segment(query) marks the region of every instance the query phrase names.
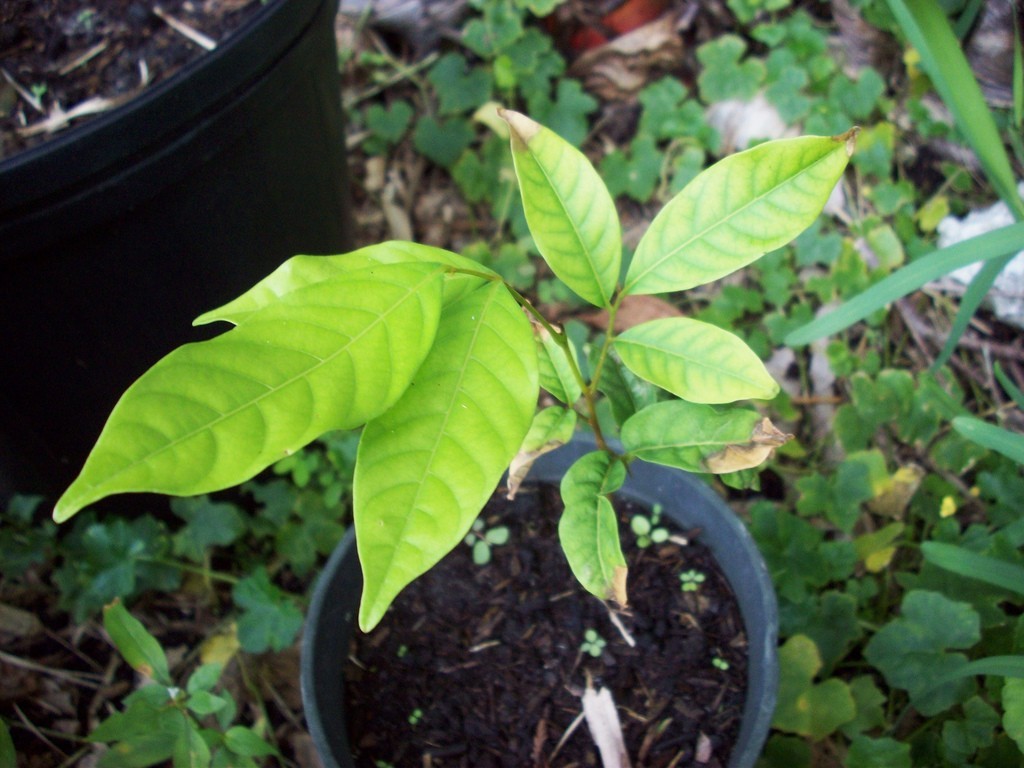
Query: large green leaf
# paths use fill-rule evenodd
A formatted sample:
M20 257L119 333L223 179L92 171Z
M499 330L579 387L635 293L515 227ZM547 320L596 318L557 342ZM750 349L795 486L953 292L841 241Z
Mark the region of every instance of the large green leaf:
M647 407L630 418L622 425L621 438L624 447L637 458L693 472L732 472L757 466L767 459L773 449L784 443L790 437L781 433L755 411L735 408L721 411L706 405L674 400L663 402Z
M514 166L519 181L527 222L539 251L557 277L580 296L596 306L609 307L620 274L621 264L621 228L613 201L603 181L583 154L555 133L520 113L504 110L501 114L509 125Z
M433 342L441 307L444 268L435 265L396 264L345 274L293 291L217 338L180 347L161 360L127 390L114 409L82 471L58 502L53 516L61 522L86 505L113 493L140 491L190 495L222 489L243 482L273 462L311 442L326 431L357 427L388 409L405 390Z
M755 353L737 336L714 325L688 318L677 317L657 319L630 328L615 339L615 348L624 364L636 375L690 402L713 404L734 402L743 399L771 399L778 393L779 387Z
M284 296L303 287L341 275L386 264L411 263L440 264L497 277L491 270L475 261L443 249L405 241L387 241L344 254L332 256L318 256L298 255L287 260L270 274L240 296L224 305L201 315L192 324L200 325L223 320L238 325L254 312L278 302ZM447 276L445 298L450 301L479 284L479 279L465 274Z
M392 408L368 424L360 441L354 481L354 512L357 543L364 576L364 588L359 617L360 626L367 631L377 624L391 602L406 585L430 568L461 541L520 446L530 426L539 390L535 346L529 321L503 286L489 283L444 309L434 346L405 395Z
M626 562L621 549L616 513L607 495L621 487L625 477L624 465L603 450L586 454L575 462L562 479L561 493L565 508L559 522L559 538L571 569L579 582L587 591L602 599L613 599L621 605L626 605Z
M730 156L701 173L661 210L639 243L628 271L623 294L648 294L683 290L716 280L756 260L760 256L791 241L815 220L842 174L853 151L853 132L837 137L804 137L768 142Z

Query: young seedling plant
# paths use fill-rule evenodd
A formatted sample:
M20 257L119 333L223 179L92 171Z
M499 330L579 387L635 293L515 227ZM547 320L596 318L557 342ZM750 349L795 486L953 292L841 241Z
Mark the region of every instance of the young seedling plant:
M656 319L617 333L614 319L626 297L682 291L717 280L789 242L815 220L848 163L856 131L834 137L809 136L769 142L723 159L699 175L657 214L624 269L620 223L611 197L593 166L575 147L521 113L502 110L528 223L538 250L556 277L581 298L608 313L608 325L591 365L584 367L566 334L496 273L456 253L408 242L386 242L334 257L294 256L240 297L196 319L198 325L222 320L235 326L220 336L173 350L130 387L113 410L80 474L58 501L53 515L60 522L109 494L144 491L187 496L232 487L330 430L362 428L353 478L354 527L364 581L358 620L364 632L374 628L399 592L461 542L513 459L512 483L520 480L533 457L567 441L581 418L594 430L597 448L572 466L561 481L560 541L574 574L590 593L626 604L626 570L610 495L621 486L631 461L645 460L697 472L731 473L759 466L787 437L754 410L729 403L773 399L779 388L754 352L727 330L689 318ZM604 438L597 403L619 366L664 390L666 398L620 419L621 449ZM541 386L561 403L535 414Z

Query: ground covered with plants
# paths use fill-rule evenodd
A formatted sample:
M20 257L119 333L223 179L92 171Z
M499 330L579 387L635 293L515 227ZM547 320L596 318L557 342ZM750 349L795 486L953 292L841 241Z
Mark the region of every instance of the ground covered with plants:
M851 167L818 222L795 242L728 278L688 294L633 297L615 317L621 329L657 317L688 315L740 333L784 386L764 414L794 436L743 490L716 485L746 521L770 566L782 613L779 702L762 766L994 766L1024 765L1024 520L1021 515L1024 360L1020 280L987 284L1011 254L1024 249L1024 206L1015 190L1024 168L1019 23L1009 3L943 2L941 23L883 0L578 3L553 0L470 0L437 24L414 18L376 24L371 14L340 18L338 28L360 246L393 237L442 246L478 259L564 324L582 355L609 321L560 289L534 257L496 104L516 108L558 132L590 156L616 198L629 251L663 203L714 160L759 140L800 133L834 135L861 126ZM185 717L202 726L217 764L316 765L298 697L298 635L316 571L346 528L356 436L339 433L284 461L236 493L170 502L141 497L112 515L87 512L60 528L46 522L50 501L26 494L10 502L0 528L0 714L11 739L0 738L0 765L15 750L20 766L142 765ZM654 391L630 376L606 407L641 407ZM158 696L174 685L179 699L173 722L154 719ZM483 531L465 549L515 548ZM605 650L581 625L579 651ZM977 279L956 270L979 258L988 258ZM132 672L142 664L152 671L156 692Z

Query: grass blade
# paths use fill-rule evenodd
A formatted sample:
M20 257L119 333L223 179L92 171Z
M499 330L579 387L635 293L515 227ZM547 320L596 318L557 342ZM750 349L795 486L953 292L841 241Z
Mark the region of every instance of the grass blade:
M1017 193L1012 168L998 129L975 77L940 5L934 0L888 0L889 6L909 41L919 52L923 69L927 72L940 96L953 114L958 127L976 153L986 175L1001 198L1009 205L1017 219L1024 219L1024 202Z
M958 417L953 420L952 425L957 432L972 442L999 453L1024 466L1024 435L1017 434L1002 428L971 417Z
M986 583L1012 592L1024 596L1024 568L1015 564L971 551L958 546L939 542L924 542L921 547L925 560L943 569L964 577L980 580Z
M1024 247L1024 223L1016 223L942 249L920 258L889 276L833 311L790 333L784 340L788 346L800 346L843 330L896 300L958 268L980 261L1007 257Z

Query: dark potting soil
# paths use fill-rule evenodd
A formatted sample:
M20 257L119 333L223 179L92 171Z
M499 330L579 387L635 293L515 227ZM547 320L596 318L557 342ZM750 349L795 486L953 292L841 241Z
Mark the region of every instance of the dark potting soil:
M172 23L177 21L218 44L265 4L259 0L33 0L0 0L0 115L0 159L34 145L71 126L124 103L208 52Z
M558 543L556 528L561 506L556 489L544 486L524 491L512 502L497 494L482 513L487 526L506 525L512 532L508 545L493 547L491 564L475 566L468 546L461 546L403 592L378 628L368 635L357 633L345 671L349 733L359 768L450 767L601 766L600 756L582 716L581 696L588 684L611 689L633 765L655 768L686 765L725 766L738 730L746 691L747 645L735 597L696 531L682 532L689 544L671 541L639 548L627 522L640 509L619 503L621 537L629 568L629 609L617 612L626 633L614 626L607 606L578 587ZM598 658L580 650L589 628L607 643ZM697 591L682 591L680 575L693 570L705 576Z

